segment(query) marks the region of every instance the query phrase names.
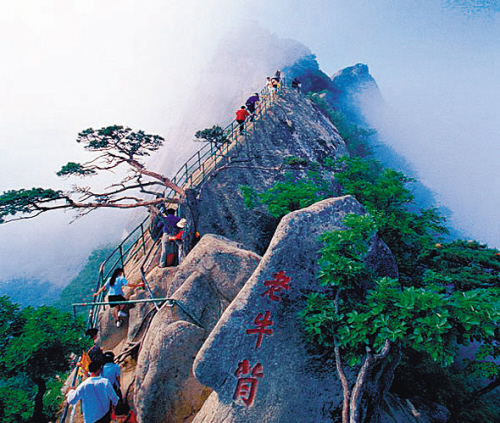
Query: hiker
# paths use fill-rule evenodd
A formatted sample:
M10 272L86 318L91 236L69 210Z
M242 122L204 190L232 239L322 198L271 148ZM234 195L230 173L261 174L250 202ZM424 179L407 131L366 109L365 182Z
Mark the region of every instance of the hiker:
M266 86L268 91L272 98L272 95L273 97L276 91L276 88L272 81L270 77L267 77L267 79Z
M94 362L102 366L104 365L105 361L104 354L102 350L98 345L94 345L86 352L84 351L80 360L76 365L78 368L78 376L86 379L89 375L89 367L90 363Z
M96 298L100 293L109 288L108 298L108 302L112 303L120 301L127 301L124 295L122 287L127 286L129 281L124 277L122 268L116 268L110 278L106 282L97 292L92 295ZM115 321L115 323L118 328L122 326L123 322L122 317L126 317L127 313L123 310L126 308L126 304L109 304L113 309L113 314Z
M291 85L293 89L297 89L300 92L301 83L295 76L294 80L293 80Z
M113 351L108 351L104 353L104 359L105 363L102 369L102 376L108 379L110 382L119 398L122 399L122 394L120 388L120 379L121 373L119 364L114 363L114 359L115 357Z
M88 377L88 367L91 362L96 362L104 366L104 354L101 348L97 345L98 329L96 328L90 328L85 331L85 335L89 337L93 341L93 346L90 347L88 351L84 351L80 359L76 364L78 371L78 376L85 378Z
M166 207L164 202L160 202L162 203L157 204L153 210L152 216L153 214L152 222L150 227L150 231L152 239L156 242L160 238L162 234L162 229L160 224L162 217L166 211ZM157 195L156 198L162 198L162 195Z
M86 328L85 335L87 336L91 339L94 344L97 342L98 330L97 328L88 328L87 330Z
M101 364L92 361L89 366L90 376L75 389L75 387L70 388L66 395L66 399L68 404L72 405L81 400L84 419L84 423L109 423L111 420L112 405L115 406L118 401L118 397L108 379L100 376L101 370Z
M105 361L104 354L102 350L99 346L95 345L87 350L87 354L91 362L96 362L100 364L101 366L104 365Z
M114 418L117 423L137 423L137 417L134 411L131 410L129 404L124 399L123 401L119 401L114 411Z
M175 225L181 230L174 236L170 236L169 240L174 242L177 244L178 250L178 263L180 266L183 256L183 242L185 230L184 229L186 225L187 221L184 217Z
M160 267L172 266L174 264L175 250L175 244L169 241L169 237L173 236L177 234L178 230L176 226L180 219L176 215L176 210L170 207L167 211L167 216L161 215L160 223L157 225L161 227L163 232L161 240L161 244L162 248L159 266Z
M253 115L255 113L256 109L256 104L260 99L259 94L257 93L255 93L249 97L246 101L246 106L249 113ZM253 121L253 116L251 118Z
M247 117L251 114L247 111L245 106L241 106L241 107L236 113L236 121L238 122L239 126L239 130L240 134L243 132L244 128L244 124Z
M281 73L278 69L275 74L271 79L271 83L273 86L275 90L276 93L279 88L280 88L280 83Z

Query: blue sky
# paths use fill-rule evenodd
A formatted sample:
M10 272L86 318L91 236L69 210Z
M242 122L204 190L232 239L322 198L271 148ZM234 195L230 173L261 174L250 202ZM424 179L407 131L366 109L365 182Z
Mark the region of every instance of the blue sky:
M280 37L295 39L310 48L327 74L359 62L367 63L393 113L392 120L381 123L380 131L389 143L412 164L420 179L436 192L440 203L454 210L453 223L474 238L500 247L499 211L500 207L498 129L500 81L496 76L500 65L499 8L496 1L292 0L261 1L219 0L196 1L118 0L20 0L2 5L0 16L0 51L4 64L0 70L0 190L37 185L63 187L54 174L64 162L85 158L74 140L78 132L86 127L120 123L165 136L183 119L182 114L189 109L192 89L199 83L203 70L211 60L220 39L241 25L263 27ZM21 273L54 279L54 267L59 283L64 283L92 248L107 240L120 237L129 218L106 213L96 223L90 217L68 227L69 216L60 214L29 222L14 223L0 227L0 280ZM234 50L244 51L246 39L234 39Z

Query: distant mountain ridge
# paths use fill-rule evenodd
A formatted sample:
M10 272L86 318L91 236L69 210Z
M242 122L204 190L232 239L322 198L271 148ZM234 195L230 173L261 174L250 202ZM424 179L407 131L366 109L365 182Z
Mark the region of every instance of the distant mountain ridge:
M48 281L38 280L34 278L24 278L20 277L7 280L0 283L0 295L5 295L9 297L13 303L19 304L23 307L30 306L38 307L44 305L52 305L59 297L63 288Z

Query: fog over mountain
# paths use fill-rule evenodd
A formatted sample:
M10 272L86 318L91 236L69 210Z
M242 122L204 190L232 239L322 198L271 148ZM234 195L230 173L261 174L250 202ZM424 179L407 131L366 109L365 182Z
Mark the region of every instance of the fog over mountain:
M195 130L228 122L249 93L262 87L266 76L310 49L327 75L358 62L367 63L391 112L381 117L378 109L369 114L382 139L412 164L420 180L437 193L438 202L454 212L452 223L471 237L498 247L500 243L498 212L500 208L498 128L500 82L496 76L500 61L498 2L410 0L398 3L387 0L336 0L252 2L221 0L203 3L191 0L177 4L153 0L143 1L52 0L47 2L20 0L5 7L0 17L2 40L0 50L5 64L0 71L2 94L0 101L0 190L37 186L61 188L66 185L53 174L67 161L85 160L85 155L74 141L82 128L121 124L167 137L166 146L150 163L170 176L200 145L192 141ZM136 213L102 211L69 225L71 213L60 213L0 226L0 281L25 275L64 285L74 276L91 250L107 242L115 242L141 217Z

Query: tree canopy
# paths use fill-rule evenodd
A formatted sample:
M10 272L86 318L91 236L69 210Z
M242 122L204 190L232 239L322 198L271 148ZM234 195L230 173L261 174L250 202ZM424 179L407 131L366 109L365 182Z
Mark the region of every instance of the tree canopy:
M43 306L36 309L30 307L20 310L18 306L10 302L9 297L1 296L0 301L0 375L0 387L7 387L17 399L16 404L0 397L0 416L3 421L26 421L27 415L32 413L30 421L39 423L47 421L46 406L43 399L46 393L56 380L57 375L67 372L70 367L70 358L71 352L77 354L88 347L88 340L83 338L84 325L82 321L77 321L68 313L63 313L52 307ZM58 398L59 403L63 398Z
M359 401L365 380L360 375L370 369L369 359L391 348L408 348L425 354L443 366L449 366L454 363L460 346L478 345L473 350L476 373L486 379L498 379L500 371L491 358L500 358L500 311L497 300L500 294L500 288L482 278L469 277L470 271L461 265L475 263L476 272L489 274L488 269L498 272L500 267L495 250L482 247L468 248L467 243L459 242L439 245L441 260L434 260L424 272L422 281L418 278L414 286L402 286L398 280L385 277L375 277L364 262L369 244L377 229L373 219L369 216L348 215L344 221L348 229L326 234L322 237L324 244L319 262L321 284L329 289L324 293L313 293L309 295L306 306L302 312L306 333L319 344L336 350L337 366L345 361L349 366L361 365L356 382L353 387L345 386L345 394L350 402L351 421L367 421L363 418L352 420L353 401ZM422 251L422 257L429 257L429 251Z
M93 159L84 163L69 162L57 172L58 176L66 178L71 176L90 177L107 172L126 175L100 191L87 186L75 185L67 191L36 187L29 189L9 190L0 195L0 223L5 223L10 221L33 218L47 211L62 209L73 209L78 211L77 218L101 207L116 208L150 207L162 202L161 194L168 188L182 195L183 190L162 174L148 169L140 159L156 151L163 145L164 139L158 135L147 134L143 131L135 131L126 127L114 125L96 130L90 128L79 133L76 141L83 145L84 149L95 154Z
M210 128L207 128L196 132L195 137L199 140L205 142L213 143L217 147L218 147L225 143L229 142L229 140L224 132L223 128L217 125L215 125Z
M476 421L473 416L486 415L482 410L474 414L472 405L480 402L481 396L500 386L500 373L497 365L486 357L500 357L500 310L497 305L500 258L498 251L473 241L443 241L447 231L443 219L435 209L418 209L409 186L413 181L400 172L383 168L377 160L356 157L334 160L326 159L324 164L334 172L334 184L328 184L326 178L318 178L315 171L298 180L290 173L265 192L258 193L242 187L242 191L249 206L257 201L267 206L269 214L279 217L329 196L350 194L356 197L368 212L367 216L348 216L345 222L346 230L326 234L322 239L324 246L320 253L320 282L322 293L311 293L301 315L305 331L313 344L335 357L339 374L345 390L344 420L361 421L367 417L366 411L376 399L363 396L368 392L382 392L390 388L392 379L401 360L405 373L397 379L408 385L409 377L421 390L404 389L416 396L422 396L425 391L433 393L426 398L433 402L439 397L458 421ZM375 276L363 260L373 237L381 238L390 248L398 266L399 279ZM471 348L475 345L474 358L468 362L456 359L459 348ZM345 365L358 372L355 382L349 382ZM445 394L438 389L440 379L454 381L445 386L450 391ZM415 368L409 358L416 355L422 364ZM428 369L441 368L428 375Z

